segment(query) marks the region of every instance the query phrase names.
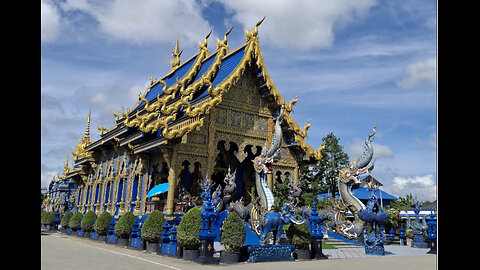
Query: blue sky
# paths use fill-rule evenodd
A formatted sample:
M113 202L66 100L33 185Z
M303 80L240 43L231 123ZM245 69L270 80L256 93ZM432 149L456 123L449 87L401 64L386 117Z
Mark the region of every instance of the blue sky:
M383 189L397 196L404 196L411 193L422 200L436 200L436 142L437 122L436 107L436 1L427 0L415 1L396 0L392 1L359 0L353 1L261 1L255 0L233 1L220 0L140 1L120 0L98 1L64 1L42 0L41 49L41 161L42 187L46 186L57 172L62 172L67 154L71 163L76 144L84 133L88 111L92 110L91 135L92 140L99 139L97 126L111 128L114 124L113 111L117 112L135 105L139 92L145 92L150 77L158 78L167 74L170 69L171 52L177 38L183 51L182 62L197 52L199 43L212 28L213 33L209 40L209 51L214 51L217 37L222 38L227 29L235 27L228 38L230 48L235 49L244 43L244 29L252 29L257 21L266 15L266 19L259 28L259 39L266 66L278 89L287 100L299 97L292 114L301 127L311 120L307 141L316 149L320 146L322 138L332 131L340 139L340 143L352 159L360 154L364 138L371 130L373 123L377 120L377 134L374 141L374 149L377 160L372 175L385 185Z

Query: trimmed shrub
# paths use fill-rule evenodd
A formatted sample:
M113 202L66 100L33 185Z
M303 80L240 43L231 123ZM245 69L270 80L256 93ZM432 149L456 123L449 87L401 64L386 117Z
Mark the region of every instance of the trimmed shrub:
M231 212L226 219L222 226L221 233L221 238L220 242L225 246L225 251L230 252L238 252L244 244L246 236L246 233L243 222L239 215L235 212Z
M42 216L42 218L41 223L45 225L53 225L55 214L53 211L51 212L45 212Z
M92 229L94 224L97 217L97 215L92 211L88 211L84 216L81 221L81 223L80 225L83 231L86 232L90 232Z
M95 222L94 227L95 231L99 234L97 235L105 235L108 233L111 220L112 220L112 216L111 215L108 211L104 211L97 219Z
M311 240L311 233L309 228L307 222L305 222L301 224L300 225L292 223L289 227L286 233L287 237L290 241L291 244L295 245L297 249L302 250L308 250Z
M71 212L66 212L68 213L64 214L62 218L61 217L61 221L60 224L62 228L67 228L70 220L73 215L73 213Z
M141 235L142 239L151 243L155 243L158 242L161 236L163 229L162 225L163 226L165 222L165 219L162 213L158 210L153 210L147 218L144 223L141 230Z
M77 230L82 218L83 218L83 214L79 212L75 212L77 213L74 213L69 222L69 226L73 231L77 231Z
M135 215L130 212L127 212L120 218L116 224L115 229L115 234L120 238L128 238L133 226L133 224L135 220Z
M200 212L201 212L198 208L194 207L187 212L183 217L180 222L177 229L177 240L185 249L190 250L195 250L199 248L201 244L201 241L198 235L201 229L201 219Z

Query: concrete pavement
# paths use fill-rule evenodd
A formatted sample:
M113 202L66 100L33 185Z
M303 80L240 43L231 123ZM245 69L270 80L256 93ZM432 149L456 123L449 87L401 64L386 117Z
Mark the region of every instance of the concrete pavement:
M436 255L426 254L421 255L419 251L429 251L425 249L416 249L412 251L409 247L396 246L393 250L388 246L386 256L368 256L364 254L363 248L351 248L347 251L337 250L337 254L341 251L342 256L327 253L334 250L325 250L325 254L330 255L328 260L319 260L288 262L251 263L241 263L233 265L202 265L181 259L158 255L132 249L124 248L74 236L58 233L46 233L42 231L41 242L41 269L100 269L104 270L139 269L199 270L216 268L241 269L274 269L278 270L305 269L366 269L370 270L381 269L408 269L427 270L436 269ZM358 257L351 255L356 253Z

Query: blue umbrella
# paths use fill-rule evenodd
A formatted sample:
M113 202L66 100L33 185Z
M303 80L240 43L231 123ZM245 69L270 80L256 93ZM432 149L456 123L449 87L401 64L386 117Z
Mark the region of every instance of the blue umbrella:
M147 198L150 197L163 193L168 191L168 188L169 184L167 183L162 183L164 184L160 184L154 187L148 192L147 197Z

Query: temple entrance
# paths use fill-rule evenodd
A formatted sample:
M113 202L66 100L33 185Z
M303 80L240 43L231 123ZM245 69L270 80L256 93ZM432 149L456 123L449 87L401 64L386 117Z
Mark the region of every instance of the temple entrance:
M238 175L237 167L239 166L240 162L234 153L238 152L238 148L237 144L233 142L229 142L229 146L228 151L225 146L226 141L218 141L217 148L220 151L215 160L214 172L211 178L214 183L213 190L214 190L220 185L223 189L225 186L224 180L229 168L231 173L235 172L237 169L236 175Z

